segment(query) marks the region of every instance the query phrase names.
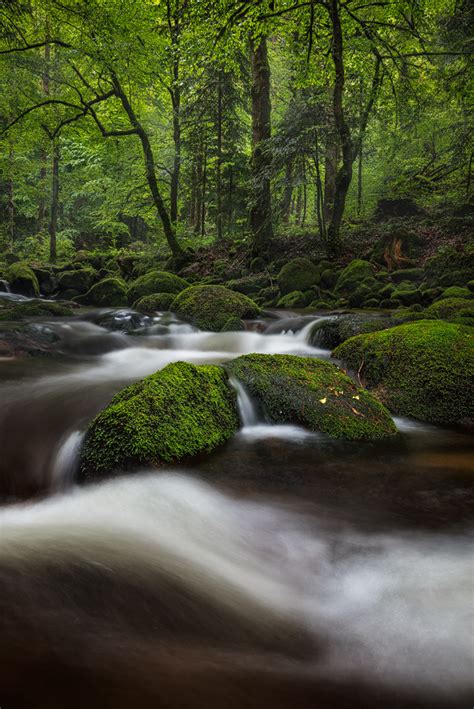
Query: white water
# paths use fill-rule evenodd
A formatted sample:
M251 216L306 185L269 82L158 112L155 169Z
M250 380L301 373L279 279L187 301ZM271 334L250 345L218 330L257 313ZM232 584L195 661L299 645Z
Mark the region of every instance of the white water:
M237 403L240 421L242 427L255 427L259 422L259 418L256 407L249 395L244 385L235 377L229 377L229 382L235 390L237 394Z
M113 574L124 574L127 578L152 580L155 574L169 576L263 626L278 617L294 620L330 644L322 665L328 676L354 673L383 682L418 687L444 695L471 686L472 556L471 539L419 534L364 535L314 517L261 499L257 502L234 499L184 474L154 474L112 481L32 505L21 505L0 510L0 559L27 573L32 564L69 562L103 567Z
M81 446L84 439L85 433L81 431L73 431L60 443L53 466L53 472L52 477L53 487L66 487L73 483L79 460Z

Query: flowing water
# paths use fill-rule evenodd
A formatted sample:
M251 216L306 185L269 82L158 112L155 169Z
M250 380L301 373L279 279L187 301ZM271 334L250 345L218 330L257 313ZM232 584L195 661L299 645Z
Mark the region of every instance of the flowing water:
M137 473L82 487L75 480L86 423L124 386L175 361L219 364L246 352L287 353L329 358L330 354L309 344L316 317L277 317L252 323L246 332L204 333L166 313L153 319L123 311L90 311L75 318L34 323L57 340L52 357L0 360L0 708L131 707L266 709L364 707L469 707L473 705L472 667L473 525L472 440L467 433L396 418L399 435L389 442L367 444L337 441L295 426L272 425L235 379L242 428L225 446L190 466Z

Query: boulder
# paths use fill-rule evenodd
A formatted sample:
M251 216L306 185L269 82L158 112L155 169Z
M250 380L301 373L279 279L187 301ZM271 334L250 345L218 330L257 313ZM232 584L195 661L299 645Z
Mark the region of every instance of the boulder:
M374 273L374 268L370 262L360 259L356 259L346 266L339 275L335 287L335 293L345 293L349 294L355 291L360 284L368 277L373 277Z
M278 300L277 305L278 308L301 308L305 307L307 300L306 296L300 291L294 291L283 296Z
M101 280L90 288L84 295L76 297L75 301L81 304L98 306L99 307L119 307L127 305L127 285L122 279L114 277L109 277Z
M67 317L73 315L73 311L69 304L63 304L59 302L46 301L38 299L16 302L12 301L8 301L4 304L0 305L0 321L21 321L28 318L47 317Z
M473 416L474 346L474 336L471 328L438 321L421 320L374 333L361 335L349 339L336 348L333 355L359 374L365 382L393 412L433 423L454 423Z
M105 475L115 470L126 470L144 466L160 467L210 451L223 443L233 435L239 426L235 393L229 384L224 370L217 366L197 366L182 362L176 362L148 377L127 387L116 395L111 402L92 422L88 428L83 449L81 467L82 475L88 478Z
M220 331L226 324L230 317L235 317L241 319L256 317L260 312L259 306L247 296L218 285L196 285L183 290L175 299L172 304L171 309L176 313L196 324L199 328L214 331Z
M178 294L190 285L188 282L172 273L170 272L153 270L138 278L129 285L128 298L130 304L134 303L144 296L159 293L169 293Z
M376 440L396 434L396 428L387 410L369 393L355 386L352 380L333 364L324 360L288 355L249 354L239 357L226 365L227 370L245 386L250 395L258 400L268 417L275 422L300 424L314 431L320 431L333 437L351 440Z
M277 277L278 286L282 295L297 291L304 291L319 283L320 279L320 274L318 268L309 259L302 257L298 257L289 262L282 267Z
M166 311L170 310L172 302L173 302L176 296L172 293L156 293L141 298L133 305L134 309L141 313L148 314L152 314L158 311Z
M67 293L68 297L72 295L81 295L86 293L91 287L96 277L96 273L91 267L85 267L83 268L77 268L60 272L58 275L58 288L60 292Z
M38 297L40 293L39 283L37 277L27 263L23 262L14 262L6 269L5 276L12 292L21 294L30 297Z

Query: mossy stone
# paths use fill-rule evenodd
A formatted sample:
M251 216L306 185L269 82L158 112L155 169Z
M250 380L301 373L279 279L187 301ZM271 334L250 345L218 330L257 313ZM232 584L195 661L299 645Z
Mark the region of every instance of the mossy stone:
M6 270L5 277L9 284L12 291L30 297L38 297L40 293L40 289L38 279L33 271L26 262L17 261L11 264Z
M82 474L86 477L100 476L118 469L123 470L144 466L160 467L212 450L223 443L235 433L239 425L234 392L223 369L217 366L198 366L178 361L126 388L117 394L108 406L93 420L88 429L82 455Z
M190 285L188 282L172 273L154 270L147 273L133 281L129 287L128 296L128 300L131 305L144 296L156 293L169 293L178 294Z
M473 296L469 288L466 288L458 286L451 286L443 291L441 295L439 296L439 300L449 298L460 298L471 299Z
M366 391L357 388L351 379L333 364L323 360L287 355L250 354L239 357L226 365L227 370L245 385L250 394L258 400L272 421L300 424L314 431L321 431L333 437L351 440L375 440L396 434L395 426L386 408Z
M279 299L277 303L277 307L282 308L301 308L305 307L307 300L306 296L300 291L294 291L283 296Z
M67 292L68 294L73 292L77 295L81 295L87 292L91 287L96 277L96 271L88 266L84 268L77 268L60 272L58 275L58 289L63 293Z
M391 278L394 283L399 283L405 281L419 282L423 280L424 272L423 268L409 268L405 269L401 269L391 272Z
M320 274L318 269L313 262L306 258L302 257L298 257L285 264L280 271L277 277L278 286L282 295L297 291L304 291L319 283L320 279Z
M433 423L454 423L473 416L474 346L474 336L471 329L460 325L436 321L422 320L375 333L359 335L344 342L332 354L352 369L358 371L366 383L393 412Z
M355 259L343 269L338 278L335 287L335 291L338 293L352 293L365 278L374 276L374 268L370 262L360 259Z
M261 273L259 274L254 274L237 279L233 279L227 282L227 287L238 292L248 295L253 295L258 293L263 289L271 286L271 278L266 274Z
M329 289L333 288L336 283L337 279L337 275L335 271L330 268L325 268L322 272L320 278L320 284L322 288Z
M218 285L199 285L188 287L177 295L172 305L172 310L183 317L194 322L199 328L215 331L221 331L231 316L241 319L256 317L260 312L259 306L247 296Z
M171 293L158 293L142 297L133 305L133 308L139 312L145 314L152 314L157 311L169 311L176 296Z
M8 301L4 307L0 307L0 321L21 321L28 318L37 317L66 317L74 315L72 309L68 306L60 303L40 300L36 300L16 302Z
M91 287L84 295L76 297L75 301L82 304L92 305L100 307L119 307L127 305L127 285L121 278L109 277L103 279Z
M457 316L462 313L470 316L474 316L474 304L472 300L461 298L447 298L445 299L439 300L428 307L425 311L426 316L430 318L441 319L450 319Z
M245 325L241 319L234 317L230 317L227 321L223 327L221 331L224 332L228 332L233 331L231 332L245 331Z

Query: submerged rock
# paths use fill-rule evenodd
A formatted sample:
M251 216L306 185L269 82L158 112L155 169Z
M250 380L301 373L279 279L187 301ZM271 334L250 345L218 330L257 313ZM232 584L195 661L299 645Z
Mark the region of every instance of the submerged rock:
M235 318L239 319L256 317L260 312L260 308L255 302L245 295L217 285L199 285L187 288L178 295L173 302L171 309L176 313L192 321L199 327L206 330L219 331L225 326L230 318Z
M243 383L250 395L258 400L271 420L277 422L301 424L314 431L320 431L334 437L352 440L375 440L396 434L396 428L386 408L369 393L356 387L352 380L333 364L323 360L287 355L250 354L239 357L226 365L227 370Z
M238 418L235 393L228 383L226 374L222 368L217 366L197 366L182 362L177 362L169 365L162 370L124 389L114 397L108 407L95 418L88 429L82 456L82 472L85 477L99 476L118 469L123 470L141 466L161 466L189 458L203 452L209 452L230 438L238 428Z
M149 295L160 293L170 293L177 294L189 286L189 282L171 273L164 271L153 270L138 278L130 284L128 294L129 303L133 304L143 297Z
M439 321L421 320L370 334L359 335L348 340L335 349L333 355L358 372L365 382L393 412L433 423L454 423L473 416L474 346L474 336L471 328Z

